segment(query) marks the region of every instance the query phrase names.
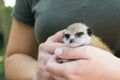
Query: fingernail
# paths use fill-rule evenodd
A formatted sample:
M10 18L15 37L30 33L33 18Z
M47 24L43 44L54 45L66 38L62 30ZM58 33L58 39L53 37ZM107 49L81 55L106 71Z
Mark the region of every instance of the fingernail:
M55 55L57 56L61 56L62 55L63 49L61 48L57 48L55 51Z

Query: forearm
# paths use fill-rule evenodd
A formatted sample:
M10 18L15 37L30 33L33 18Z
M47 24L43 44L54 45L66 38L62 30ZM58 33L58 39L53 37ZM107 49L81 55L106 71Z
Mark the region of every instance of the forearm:
M9 80L32 80L34 77L36 73L37 65L37 61L33 58L29 56L22 54L14 54L6 58L5 64L5 68L6 76Z

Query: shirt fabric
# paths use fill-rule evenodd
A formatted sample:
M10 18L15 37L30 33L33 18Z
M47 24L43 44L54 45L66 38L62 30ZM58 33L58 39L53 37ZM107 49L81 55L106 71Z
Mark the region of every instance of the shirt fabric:
M80 22L84 23L93 29L95 35L96 34L98 36L113 49L116 53L120 53L120 0L16 0L16 5L13 12L13 18L25 24L31 25L34 26L35 32L36 37L39 43L43 42L50 36L56 33L56 32L65 28L69 25L73 23Z

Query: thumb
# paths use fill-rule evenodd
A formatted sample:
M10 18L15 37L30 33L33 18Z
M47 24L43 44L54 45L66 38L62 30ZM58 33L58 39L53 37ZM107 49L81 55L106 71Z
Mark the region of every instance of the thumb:
M51 36L46 40L49 42L62 42L63 36L63 34L64 30L60 30L62 31L59 31L55 34Z
M89 46L81 46L83 47L73 48L66 47L64 48L58 48L55 50L55 54L58 58L69 59L90 59L90 58L95 56L97 54L98 56L99 52L100 54L104 52L100 52L103 50L101 50L95 47Z

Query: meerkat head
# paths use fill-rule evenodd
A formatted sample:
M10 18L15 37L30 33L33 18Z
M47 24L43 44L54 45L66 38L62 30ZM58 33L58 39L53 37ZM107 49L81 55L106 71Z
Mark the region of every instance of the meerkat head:
M70 47L76 47L85 45L89 45L91 43L92 29L85 25L86 24L79 23L75 23L73 24L67 27L69 28L65 29L64 33L63 36L64 34L63 41L65 44L66 45Z

